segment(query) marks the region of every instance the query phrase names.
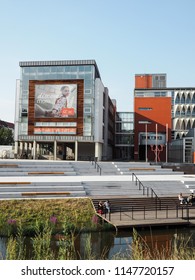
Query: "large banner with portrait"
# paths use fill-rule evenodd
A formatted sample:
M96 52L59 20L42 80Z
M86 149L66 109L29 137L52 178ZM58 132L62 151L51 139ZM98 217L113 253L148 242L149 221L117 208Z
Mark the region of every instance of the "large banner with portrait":
M35 118L49 118L47 117L56 118L72 118L77 117L77 84L36 84L35 87Z

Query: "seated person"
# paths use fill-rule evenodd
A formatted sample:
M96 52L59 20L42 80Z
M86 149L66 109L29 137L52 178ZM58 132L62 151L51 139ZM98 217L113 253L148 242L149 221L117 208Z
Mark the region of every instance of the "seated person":
M192 205L192 204L194 201L194 197L193 192L192 195L191 193L187 199L187 203L191 205Z
M181 192L178 196L178 198L180 202L180 204L187 204L187 202L185 198L183 196Z

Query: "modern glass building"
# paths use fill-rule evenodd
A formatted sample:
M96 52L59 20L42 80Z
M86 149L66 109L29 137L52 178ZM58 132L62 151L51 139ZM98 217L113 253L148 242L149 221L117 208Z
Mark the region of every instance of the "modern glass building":
M108 93L108 89L103 86L97 65L94 60L65 60L60 61L27 61L19 63L21 73L16 85L15 135L15 154L26 155L33 158L62 159L71 159L75 160L86 159L90 157L97 157L100 161L102 157L108 158L112 158L114 142L114 129L110 126L110 122L114 122L115 110L115 106L110 99ZM104 132L109 130L109 134ZM109 110L109 114L105 113Z
M115 158L121 160L133 160L134 156L134 113L132 112L117 112L116 114L116 118L115 143Z

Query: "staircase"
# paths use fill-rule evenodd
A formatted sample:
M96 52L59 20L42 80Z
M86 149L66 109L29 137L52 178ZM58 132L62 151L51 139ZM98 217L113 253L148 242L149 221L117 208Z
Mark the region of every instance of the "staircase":
M112 213L116 212L135 211L141 211L145 210L146 211L160 210L164 210L168 209L169 210L173 210L177 208L177 207L181 205L178 203L178 199L174 197L162 197L158 198L146 197L125 197L127 198L121 197L114 198L112 197L106 197L105 200L109 199L111 207L111 211ZM101 199L104 203L104 200L102 200L102 197L94 197L96 198L92 198L92 201L96 210L97 210L98 203Z

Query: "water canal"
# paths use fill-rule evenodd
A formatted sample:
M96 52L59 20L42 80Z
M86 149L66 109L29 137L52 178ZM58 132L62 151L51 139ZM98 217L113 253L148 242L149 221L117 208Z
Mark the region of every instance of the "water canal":
M75 236L75 248L78 254L78 259L87 259L86 248L90 244L91 255L92 255L94 259L111 259L130 258L131 254L131 247L133 238L133 234L132 230L127 230L123 231L116 232L112 231L92 232L81 233ZM167 249L171 247L176 239L185 241L186 245L192 248L195 248L195 228L188 228L190 227L183 228L179 228L149 229L138 230L138 234L148 247L152 249L157 248L161 250ZM0 238L0 259L6 259L6 248L7 238ZM32 246L32 242L31 238L26 238L25 241L26 243L27 255L26 259L31 259ZM58 250L58 240L53 239L51 245L53 251Z

